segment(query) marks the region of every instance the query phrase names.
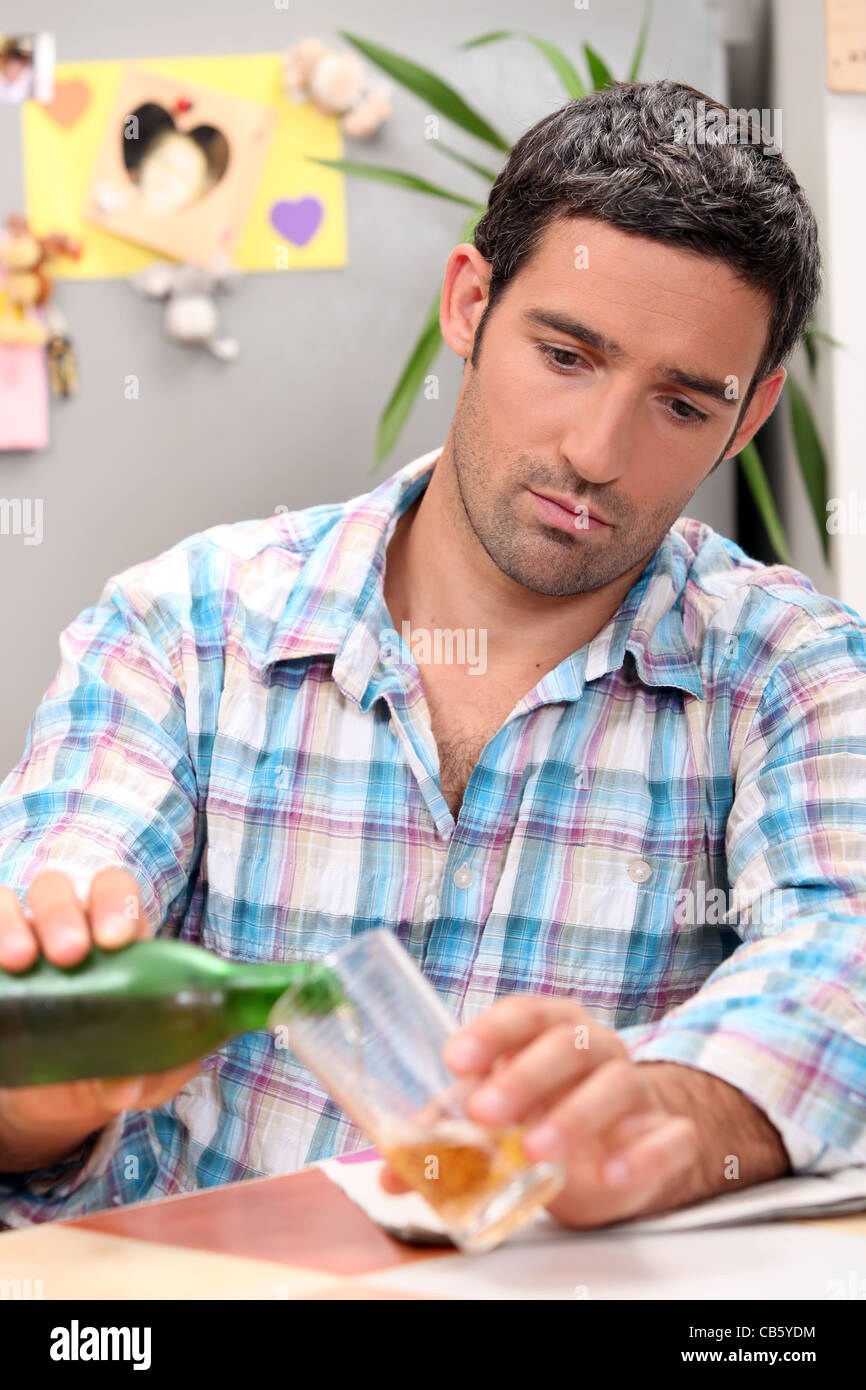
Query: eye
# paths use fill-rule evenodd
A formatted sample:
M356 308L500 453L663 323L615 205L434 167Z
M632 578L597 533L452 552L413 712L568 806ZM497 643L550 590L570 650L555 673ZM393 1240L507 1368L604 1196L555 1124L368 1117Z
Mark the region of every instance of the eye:
M582 366L591 369L591 365L577 350L553 344L541 343L536 345L545 361L552 370L564 375L576 375ZM667 398L670 408L666 408L666 412L675 424L686 426L697 426L708 419L708 415L689 403L677 398Z
M686 414L680 414L672 410L668 412L675 423L685 425L697 425L704 421L708 418L706 414L690 404L677 398L668 398L671 405L687 412Z
M551 344L542 343L537 345L547 364L554 370L562 374L575 374L568 369L577 365L589 365L586 361L576 350ZM561 358L570 359L570 361L562 362Z

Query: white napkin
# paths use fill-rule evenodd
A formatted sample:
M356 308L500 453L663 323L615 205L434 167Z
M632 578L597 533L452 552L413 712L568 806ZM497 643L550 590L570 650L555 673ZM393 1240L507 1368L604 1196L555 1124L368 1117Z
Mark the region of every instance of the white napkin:
M849 1167L830 1174L790 1176L720 1195L663 1215L625 1221L604 1230L657 1233L825 1215L834 1215L866 1209L866 1167ZM450 1245L439 1217L418 1192L396 1195L385 1192L378 1179L384 1162L373 1148L315 1164L370 1217L394 1237L414 1243ZM535 1242L575 1236L574 1230L561 1224L543 1210L536 1213L509 1240Z

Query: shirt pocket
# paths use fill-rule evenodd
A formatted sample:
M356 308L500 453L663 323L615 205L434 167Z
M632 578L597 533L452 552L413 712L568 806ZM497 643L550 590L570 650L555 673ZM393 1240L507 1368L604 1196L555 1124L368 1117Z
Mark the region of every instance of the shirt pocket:
M696 861L606 845L570 844L539 862L535 871L518 870L508 901L506 884L500 883L473 972L466 1007L471 1016L501 993L526 992L572 997L602 1021L614 1027L649 1020L694 991L706 971L701 940L684 950L690 929L675 922L675 910L696 872Z
M591 928L619 933L630 931L636 921L645 919L648 909L659 911L661 899L679 876L682 861L652 858L630 850L582 844L571 847L564 852L558 866L554 865L554 916L566 927Z
M617 1028L651 1020L692 996L723 957L718 930L690 910L696 880L707 876L704 856L676 857L594 845L576 845L564 859L557 912L547 948L551 963L555 992L579 997L586 1006Z

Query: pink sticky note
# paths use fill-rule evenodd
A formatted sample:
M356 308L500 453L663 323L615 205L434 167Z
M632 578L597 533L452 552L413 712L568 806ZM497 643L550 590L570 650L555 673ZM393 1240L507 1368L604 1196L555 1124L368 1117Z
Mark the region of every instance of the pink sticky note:
M337 1161L343 1164L349 1164L362 1163L381 1160L382 1156L376 1148L369 1148L337 1156Z
M48 375L45 348L37 345L0 343L0 450L24 450L45 448L49 441L48 393Z

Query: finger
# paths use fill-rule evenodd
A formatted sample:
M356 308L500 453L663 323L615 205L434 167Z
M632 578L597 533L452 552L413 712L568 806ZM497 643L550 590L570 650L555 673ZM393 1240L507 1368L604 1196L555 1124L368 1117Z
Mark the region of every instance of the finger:
M140 1076L99 1078L92 1082L94 1098L113 1114L126 1110L155 1108L163 1104L200 1071L201 1058L183 1066Z
M145 1086L139 1108L156 1108L170 1099L186 1084L200 1072L203 1058L198 1058L192 1063L162 1072L149 1074L145 1079Z
M438 1092L412 1115L413 1126L428 1129L444 1119L453 1118L454 1115L465 1111L468 1098L478 1086L477 1078L458 1078L453 1084Z
M574 1026L591 1021L589 1015L573 1001L564 997L517 994L504 997L450 1037L443 1050L443 1058L451 1069L459 1073L483 1073L488 1071L499 1056L525 1046L546 1029L562 1022L571 1022Z
M637 1066L626 1057L617 1056L604 1061L543 1118L542 1123L529 1131L523 1141L526 1152L536 1159L551 1158L573 1151L599 1137L619 1122L646 1112L661 1114L655 1093L648 1087Z
M140 889L132 875L123 868L110 867L97 872L90 885L87 912L93 937L99 947L112 949L125 945L135 939L145 939L151 935L142 907Z
M693 1121L685 1117L677 1117L651 1128L642 1136L624 1148L607 1155L602 1164L602 1177L608 1187L618 1190L628 1189L632 1194L643 1194L643 1199L648 1200L654 1192L696 1162L699 1154L699 1140L697 1128Z
M660 1113L628 1118L605 1136L605 1143L596 1141L568 1161L568 1181L564 1190L546 1207L557 1220L579 1229L592 1229L675 1206L679 1196L685 1203L688 1199L687 1169L698 1159L697 1131L693 1121ZM615 1167L607 1177L604 1165L621 1157L628 1159L628 1169L619 1174ZM650 1152L638 1150L637 1129L650 1140L649 1151L655 1150L654 1161Z
M95 1129L105 1124L115 1115L126 1110L151 1108L164 1103L198 1072L201 1063L199 1059L180 1068L144 1076L92 1078L71 1082L0 1090L0 1104L5 1119L12 1119L18 1129L23 1131L28 1125L37 1127L68 1126L78 1121Z
M37 939L22 910L17 895L8 887L0 885L0 969L15 972L27 969L34 964L40 953Z
M615 1032L596 1024L586 1035L589 1046L575 1045L585 1037L582 1030L578 1041L574 1022L564 1022L548 1028L493 1074L467 1101L468 1114L483 1123L503 1125L526 1119L529 1114L543 1106L551 1106L565 1090L570 1096L579 1082L611 1056L621 1057L624 1049Z
M91 943L91 937L83 906L77 898L71 881L59 871L46 870L34 878L27 892L27 899L32 917L33 928L42 951L48 960L61 967L76 964L87 956Z
M380 1171L379 1177L379 1181L383 1189L387 1192L394 1195L399 1195L412 1190L395 1171L386 1164Z

